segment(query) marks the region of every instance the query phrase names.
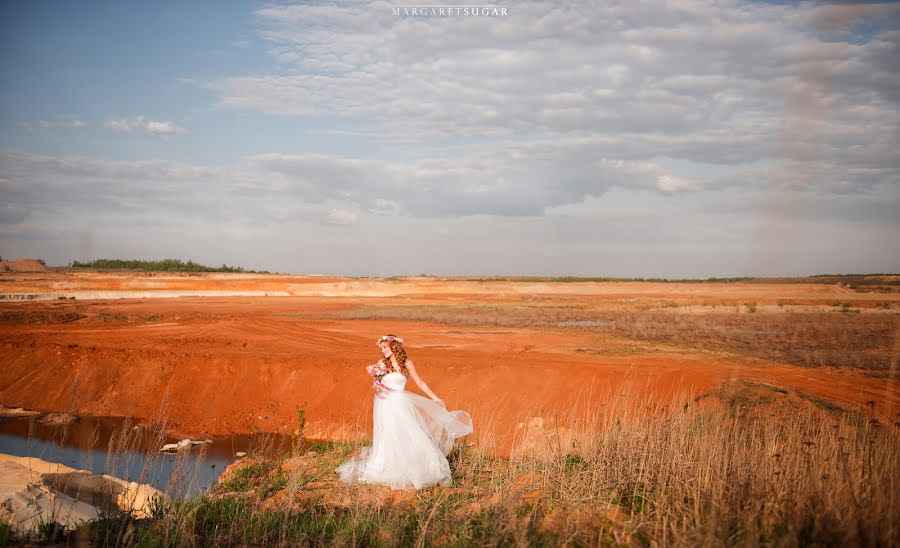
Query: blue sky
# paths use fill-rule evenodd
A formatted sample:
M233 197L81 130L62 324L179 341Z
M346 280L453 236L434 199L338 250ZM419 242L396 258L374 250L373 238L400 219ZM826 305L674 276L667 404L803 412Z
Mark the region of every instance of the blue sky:
M247 117L245 113L217 113L210 107L215 95L184 80L212 80L236 73L275 71L276 65L263 48L251 46L254 33L253 4L236 2L144 3L98 2L11 2L3 4L2 93L3 145L41 153L99 155L122 160L139 160L157 156L180 161L218 162L257 145L262 150L281 142L290 125L296 127L296 120L280 124L265 117ZM171 120L183 126L190 125L192 137L176 146L158 139L122 140L119 135L103 130L103 122L111 118L132 116L137 111L152 119ZM45 119L79 119L89 124L77 139L48 139L46 132L23 135L16 123ZM234 132L250 124L254 135L244 143L216 137L220 132Z
M106 257L158 259L168 257L289 272L348 275L459 274L662 276L796 275L829 272L900 271L900 191L898 49L900 10L895 4L693 2L602 5L590 2L516 2L505 17L408 17L392 15L392 3L188 2L5 2L0 11L0 256L44 258L50 265Z

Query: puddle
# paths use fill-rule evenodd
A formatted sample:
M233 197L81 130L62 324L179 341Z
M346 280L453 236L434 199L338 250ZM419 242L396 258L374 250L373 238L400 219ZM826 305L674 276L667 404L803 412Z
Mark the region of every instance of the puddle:
M119 417L79 417L67 425L42 423L41 416L7 417L0 419L0 452L18 456L33 457L96 473L110 474L125 480L147 483L175 497L184 497L200 492L213 485L224 468L236 460L235 452L252 452L272 455L291 452L291 441L289 436L274 434L236 435L226 437L212 438L213 443L194 446L190 449L171 454L158 451L163 444L179 442L150 428L135 428L130 420Z

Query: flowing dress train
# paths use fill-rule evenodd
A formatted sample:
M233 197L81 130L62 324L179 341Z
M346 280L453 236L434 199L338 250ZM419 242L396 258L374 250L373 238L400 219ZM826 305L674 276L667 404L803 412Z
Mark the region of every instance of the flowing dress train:
M436 484L449 485L451 481L451 470L446 456L451 450L456 439L473 432L471 416L465 410L449 411L430 399L404 390L408 378L399 372L392 372L382 376L382 383L390 389L384 393L384 397L374 396L373 409L373 445L361 449L360 453L336 468L342 482L347 483L359 482L386 485L394 489L418 489Z

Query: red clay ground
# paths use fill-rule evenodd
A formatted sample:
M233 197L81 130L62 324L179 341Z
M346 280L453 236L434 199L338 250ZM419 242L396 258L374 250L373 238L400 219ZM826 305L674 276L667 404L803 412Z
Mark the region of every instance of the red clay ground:
M372 393L364 367L380 358L374 341L385 332L401 335L422 376L451 409L469 410L476 426L471 441L491 451L506 453L527 422L566 413L579 405L602 406L615 414L618 403L612 393L622 390L664 400L683 392L702 393L729 379L743 379L785 387L869 414L888 424L896 421L897 393L894 372L879 373L846 367L800 367L732 354L628 340L594 328L471 327L416 321L311 318L312 314L351 310L361 306L477 304L590 303L611 309L660 306L676 302L686 314L703 307L756 302L761 308L783 306L828 308L835 299L870 313L898 314L900 295L856 292L838 285L783 283L659 283L637 282L581 283L477 282L433 278L355 279L246 274L172 275L77 273L6 274L1 288L5 294L136 290L271 291L294 295L283 297L182 297L176 298L0 302L0 405L98 415L129 415L148 421L163 415L172 431L193 437L262 431L288 433L296 427L295 406L305 401L308 437L351 438L370 436ZM887 311L875 305L885 302L894 304Z

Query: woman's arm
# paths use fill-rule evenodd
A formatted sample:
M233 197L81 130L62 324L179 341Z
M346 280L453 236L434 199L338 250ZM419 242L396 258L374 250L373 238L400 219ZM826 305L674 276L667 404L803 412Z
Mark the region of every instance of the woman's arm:
M409 371L412 378L422 391L428 395L431 399L444 406L444 402L434 394L424 381L419 375L412 360L406 359L406 366Z

